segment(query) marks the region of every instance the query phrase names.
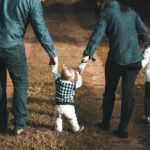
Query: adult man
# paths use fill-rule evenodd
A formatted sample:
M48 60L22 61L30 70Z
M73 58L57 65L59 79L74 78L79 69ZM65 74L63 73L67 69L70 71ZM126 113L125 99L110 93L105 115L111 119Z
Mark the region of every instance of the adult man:
M8 120L7 109L6 86L6 69L8 70L14 86L14 91L12 105L12 113L14 116L14 132L16 135L21 134L25 134L29 133L27 127L27 107L26 109L27 101L27 91L28 83L27 66L25 52L23 44L23 39L28 23L32 23L31 24L36 35L41 44L48 54L53 64L57 64L58 62L56 51L49 33L44 21L43 14L42 6L40 0L0 0L0 130L2 131L7 130L7 124Z

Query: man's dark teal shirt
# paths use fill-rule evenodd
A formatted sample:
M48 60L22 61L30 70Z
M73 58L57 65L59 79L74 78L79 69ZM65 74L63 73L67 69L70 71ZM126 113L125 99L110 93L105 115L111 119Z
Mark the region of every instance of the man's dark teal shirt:
M139 42L146 44L148 40L148 30L147 28L139 16L135 11L131 9L127 12L121 12L119 3L115 0L113 0L108 5L100 14L93 33L89 41L86 49L83 54L83 56L89 56L91 60L96 49L100 43L105 32L109 40L109 49L108 58L116 63L121 65L125 65L136 62L141 61L143 57L140 48Z
M0 47L5 48L11 47L17 45L23 45L23 39L28 23L32 23L31 24L36 35L43 47L49 55L50 56L54 57L58 54L56 54L56 50L54 46L53 42L46 26L45 23L43 15L42 5L40 1L41 0L0 0Z

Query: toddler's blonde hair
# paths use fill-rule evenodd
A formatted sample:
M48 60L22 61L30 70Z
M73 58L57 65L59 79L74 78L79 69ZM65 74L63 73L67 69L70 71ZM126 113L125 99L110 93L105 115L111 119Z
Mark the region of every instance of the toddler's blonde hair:
M61 78L64 80L72 80L70 79L75 78L75 69L72 68L68 69L64 64L62 70L61 74Z

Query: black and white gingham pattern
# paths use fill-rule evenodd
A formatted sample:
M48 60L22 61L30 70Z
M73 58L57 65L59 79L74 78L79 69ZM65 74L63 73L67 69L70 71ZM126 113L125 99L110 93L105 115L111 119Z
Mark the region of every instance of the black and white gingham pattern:
M58 78L56 81L56 94L55 98L56 100L56 104L60 105L61 104L72 104L74 103L75 87L75 82L71 82L67 83L69 82L63 82L65 81L61 80L61 78Z

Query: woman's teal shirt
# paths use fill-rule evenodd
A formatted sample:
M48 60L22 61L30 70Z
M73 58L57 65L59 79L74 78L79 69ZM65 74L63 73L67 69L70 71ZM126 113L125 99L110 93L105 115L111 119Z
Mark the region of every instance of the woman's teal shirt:
M135 11L131 9L127 12L121 12L119 3L115 0L113 0L100 14L93 33L89 41L86 49L83 54L83 56L89 56L91 60L96 49L100 43L105 32L109 40L109 49L108 58L116 63L121 65L125 65L136 62L141 61L143 57L142 54L140 47L140 43L145 44L148 42L148 29L143 22L139 16Z

